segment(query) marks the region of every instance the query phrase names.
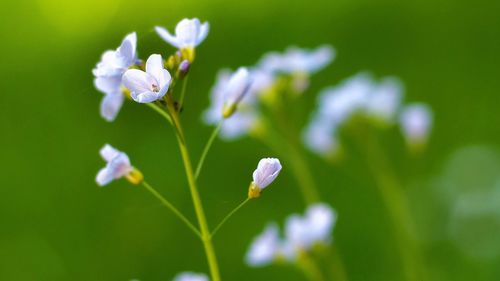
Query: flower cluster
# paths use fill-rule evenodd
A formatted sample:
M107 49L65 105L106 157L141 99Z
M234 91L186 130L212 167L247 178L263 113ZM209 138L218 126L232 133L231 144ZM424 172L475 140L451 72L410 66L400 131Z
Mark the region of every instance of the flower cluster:
M335 211L326 204L322 203L310 205L303 216L296 214L292 214L286 219L285 223L284 240L280 237L278 225L275 223L270 223L265 227L264 231L255 238L250 246L246 256L246 264L256 267L268 265L274 262L280 261L293 262L302 254L312 250L315 245L328 245L332 239L332 233L337 217Z
M333 47L324 45L314 50L301 49L296 47L290 47L283 53L271 52L264 55L254 67L242 67L233 73L227 69L220 70L211 92L211 105L205 112L203 116L205 123L213 125L223 122L220 135L223 139L230 140L254 132L258 129L263 116L259 110L260 104L265 103L278 91L288 91L296 93L301 93L305 91L309 83L309 76L328 65L336 57Z
M419 105L418 114L413 109L408 115L408 109L412 109L414 105L403 105L403 89L402 84L396 77L386 77L376 82L370 74L362 72L347 79L336 86L324 89L318 96L318 108L313 114L310 122L304 131L303 138L306 146L315 152L326 157L332 156L339 151L340 147L338 136L341 128L354 119L361 119L375 126L389 127L400 121L403 132L409 143L418 141L422 143L427 137L429 132L431 120L430 110L424 105Z

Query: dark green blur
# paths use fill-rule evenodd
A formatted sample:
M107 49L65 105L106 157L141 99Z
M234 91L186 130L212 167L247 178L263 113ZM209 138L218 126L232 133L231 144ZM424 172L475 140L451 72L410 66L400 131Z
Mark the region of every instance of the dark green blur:
M92 70L104 50L116 48L126 33L137 31L139 55L144 58L155 51L168 55L174 50L153 33L154 25L162 25L170 29L183 17L197 17L210 22L211 32L197 51L197 61L191 70L183 117L188 142L194 161L198 158L212 129L201 123L201 113L208 105L208 94L219 68L254 64L264 52L283 49L291 44L310 48L329 42L338 50L334 63L313 77L311 85L303 100L302 125L306 123L318 91L362 70L371 70L376 76L395 75L402 79L406 87L406 101L422 101L430 104L436 116L428 151L418 159L408 156L398 129L380 132L383 145L408 193L419 231L415 236L422 246L429 280L500 280L500 118L498 110L500 103L500 2L491 0L466 1L371 1L367 0L291 1L280 0L224 1L169 0L159 1L93 0L89 1L23 0L2 3L0 11L1 64L0 77L0 280L64 280L99 281L139 279L143 281L171 280L178 271L208 272L201 243L183 224L142 188L131 186L124 179L101 189L94 182L95 174L104 164L97 153L103 144L109 143L128 153L134 165L142 170L147 180L194 220L194 215L180 157L172 131L162 119L148 108L132 102L126 103L115 122L109 124L99 116L98 108L102 95L93 88ZM366 165L364 155L352 146L343 165L333 167L312 154L307 154L323 196L338 212L339 220L334 233L334 242L340 251L350 280L402 280L399 259L389 218ZM242 262L250 240L272 219L281 223L289 213L303 211L304 205L291 172L283 162L283 171L276 183L259 199L251 202L220 230L215 240L223 279L233 281L260 280L305 280L299 271L289 266L274 266L252 270ZM275 155L267 147L249 138L234 142L216 141L201 175L199 184L209 222L212 227L245 197L252 172L260 158Z

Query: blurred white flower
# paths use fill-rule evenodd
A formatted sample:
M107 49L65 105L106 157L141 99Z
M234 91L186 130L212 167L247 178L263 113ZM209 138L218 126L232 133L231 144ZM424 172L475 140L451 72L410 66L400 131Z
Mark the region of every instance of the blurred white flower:
M296 248L302 250L309 250L314 244L321 243L328 244L331 240L332 231L336 221L336 215L332 208L325 204L320 203L309 206L304 216L294 214L288 217L285 224L285 236L288 242L292 244Z
M230 86L231 77L235 77L239 80L238 76L246 76L244 69L237 77L230 70L224 69L218 72L215 85L212 87L211 94L211 103L209 108L203 113L203 119L206 124L213 125L217 125L223 118L223 111L228 100L238 100L237 104L238 108L231 116L225 119L222 125L220 133L221 138L228 140L234 139L248 133L259 119L254 107L256 99L254 95L242 93L234 86ZM227 90L229 89L235 89L239 91ZM239 97L230 97L233 95L238 96ZM241 96L236 95L240 92Z
M333 47L329 45L323 45L313 50L303 49L296 47L290 47L286 49L284 53L271 52L263 56L259 64L262 69L273 72L280 72L289 74L300 73L312 74L320 70L330 63L335 58L335 51Z
M369 97L366 107L367 114L371 117L379 120L387 124L391 124L395 122L396 116L401 106L403 95L403 87L402 83L398 78L392 77L386 77L379 83L375 87Z
M209 281L209 279L205 274L190 272L182 272L175 276L176 277L172 280L175 281Z
M164 67L162 56L154 53L148 59L146 63L146 71L135 69L127 70L123 76L123 83L131 92L132 99L137 102L142 103L147 103L155 101L163 97L168 90L171 80L171 75Z
M157 26L154 28L159 36L168 43L179 49L190 48L194 48L200 44L205 39L208 34L209 30L209 26L208 22L201 24L199 19L195 18L191 19L184 19L180 21L177 25L175 29L175 36L169 33L165 28Z
M240 67L236 72L231 75L224 90L224 104L222 112L225 119L231 116L237 108L238 104L243 98L248 91L250 84L250 75L246 67Z
M121 87L122 83L121 78L123 74L130 66L134 64L137 58L136 51L136 32L127 35L122 42L120 46L115 50L107 50L102 56L101 60L92 71L95 77L94 84L97 89L105 95L101 103L100 110L101 116L108 121L113 121L116 117L124 101L124 97L121 91Z
M332 124L321 118L314 118L309 124L304 131L303 136L303 140L306 146L312 151L320 155L326 156L335 154L338 150L340 145L337 138L335 134L336 127Z
M276 258L280 251L281 243L279 236L279 231L278 226L274 223L270 223L265 227L264 231L255 238L251 244L249 249L246 255L245 260L248 265L255 267L264 266L272 263Z
M256 169L253 173L253 183L257 188L262 189L266 188L270 184L275 180L282 168L279 159L275 158L264 158L260 160Z
M428 138L432 125L432 112L430 108L425 104L421 103L415 103L410 105L405 106L402 111L400 117L400 124L402 132L408 144L412 146L425 144Z
M114 148L107 143L100 151L101 156L107 163L107 165L99 171L96 177L96 181L98 185L103 186L109 184L112 180L121 178L129 174L134 170L130 163L128 156L124 153Z

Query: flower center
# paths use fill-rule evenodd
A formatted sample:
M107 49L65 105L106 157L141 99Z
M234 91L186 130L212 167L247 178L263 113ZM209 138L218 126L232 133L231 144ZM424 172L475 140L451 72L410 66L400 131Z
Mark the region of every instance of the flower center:
M159 86L155 84L152 84L151 86L153 91L155 92L159 92L160 90Z

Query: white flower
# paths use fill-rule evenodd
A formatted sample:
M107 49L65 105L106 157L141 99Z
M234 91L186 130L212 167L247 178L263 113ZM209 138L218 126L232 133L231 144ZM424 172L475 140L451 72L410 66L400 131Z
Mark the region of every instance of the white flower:
M236 72L231 75L224 90L224 98L225 100L222 113L225 119L226 118L230 117L234 112L239 103L243 98L248 91L250 84L250 76L248 70L244 67L240 67Z
M120 76L127 70L129 66L135 63L136 59L136 42L137 40L135 31L127 35L122 42L120 46L115 50L109 50L105 52L102 56L101 60L93 70L94 76L99 77L115 77Z
M108 144L107 144L100 150L100 154L107 163L107 165L99 171L96 178L96 182L101 186L107 185L109 183L114 179L118 179L125 176L129 174L134 170L130 163L128 156L124 153L117 150Z
M168 43L179 49L190 48L194 48L200 44L205 39L208 34L209 28L208 22L201 24L198 18L192 19L184 19L180 21L177 25L175 29L175 36L170 34L165 28L157 26L154 28L159 36Z
M307 210L304 216L294 214L288 217L285 224L285 234L287 241L293 245L296 249L307 250L311 248L314 244L321 243L329 243L331 239L331 233L336 220L336 215L332 209L326 204L320 203L310 206Z
M125 72L122 78L124 84L131 92L132 99L137 102L142 103L147 103L155 101L162 98L168 90L171 80L171 74L164 68L162 56L154 53L148 59L146 63L146 71L135 69L131 69Z
M247 264L254 267L264 266L269 264L273 262L277 256L280 250L281 242L279 236L279 231L278 226L274 223L270 223L265 227L264 231L253 240L247 253L245 259Z
M93 73L95 77L94 84L99 91L105 94L100 107L101 116L108 121L113 121L116 117L124 101L124 97L121 91L121 87L122 83L121 78L123 74L137 59L136 50L136 33L131 33L126 36L116 51L109 50L104 53L101 60L93 70Z
M280 161L276 158L264 158L259 161L257 168L253 173L253 183L257 188L262 189L266 188L270 184L275 180L282 168Z
M426 104L418 103L414 103L403 108L400 117L400 124L402 132L407 141L411 145L417 145L424 144L427 140L430 131L432 126L432 113L430 108Z
M304 73L311 74L316 72L328 65L335 57L335 50L330 45L323 45L314 50L310 50L293 47L288 47L283 54L272 52L264 55L259 64L262 69L274 72L281 72L290 74L297 73Z
M403 87L402 82L398 79L394 77L387 77L382 80L378 85L376 85L369 97L369 99L366 105L366 110L368 115L381 121L385 123L394 123L397 113L400 108L403 96Z
M320 155L325 156L331 155L336 153L339 148L339 144L338 140L335 135L336 128L332 122L328 122L324 119L320 117L316 117L310 122L308 126L305 130L303 134L303 140L307 147L312 151Z
M175 281L209 281L209 279L205 274L190 272L182 272L175 276L176 277L172 280Z
M237 104L238 110L225 119L221 128L220 135L223 139L230 140L244 135L253 128L258 119L258 116L254 108L254 104L256 101L255 96L247 94L248 84L244 90L243 88L245 80L249 81L248 72L245 68L240 68L240 70L233 74L230 70L224 69L219 71L216 82L211 91L211 106L203 113L203 119L205 123L212 125L218 124L223 118L224 109L230 104Z

